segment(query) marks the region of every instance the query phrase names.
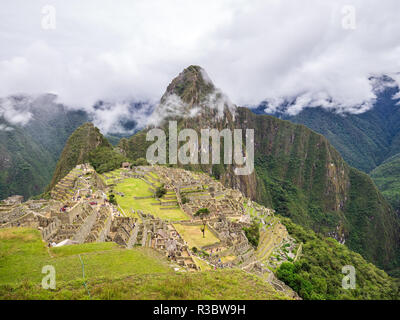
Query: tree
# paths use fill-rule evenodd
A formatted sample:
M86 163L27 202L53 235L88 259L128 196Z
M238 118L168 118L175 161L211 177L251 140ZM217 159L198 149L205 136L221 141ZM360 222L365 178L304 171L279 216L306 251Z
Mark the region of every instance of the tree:
M196 216L200 217L203 223L201 230L203 234L203 238L205 238L205 231L206 223L205 219L210 213L209 209L207 208L201 208L196 212L194 216Z
M185 204L189 202L189 200L186 196L182 196L181 198L182 204Z
M117 205L117 201L114 194L110 194L109 197L109 202L112 204Z
M155 197L159 199L160 198L166 194L167 190L165 189L164 185L160 185L162 186L156 188Z
M137 158L139 159L135 159L137 160L133 162L133 165L136 166L144 166L148 165L148 163L146 159L144 158Z

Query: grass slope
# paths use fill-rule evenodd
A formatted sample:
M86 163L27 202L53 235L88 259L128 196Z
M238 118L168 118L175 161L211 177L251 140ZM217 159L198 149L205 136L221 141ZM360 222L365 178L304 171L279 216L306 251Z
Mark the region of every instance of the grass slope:
M47 249L42 241L38 230L24 228L0 229L0 300L11 299L248 299L288 299L282 294L277 292L268 284L257 277L238 270L226 270L186 273L176 273L169 266L167 260L156 252L150 249L137 248L132 250L122 249L113 243L97 243L69 246ZM42 277L41 268L49 264L55 266L57 283L55 290L44 290L41 286ZM81 265L78 254L80 254L85 264L85 280L90 293L90 297L83 284Z

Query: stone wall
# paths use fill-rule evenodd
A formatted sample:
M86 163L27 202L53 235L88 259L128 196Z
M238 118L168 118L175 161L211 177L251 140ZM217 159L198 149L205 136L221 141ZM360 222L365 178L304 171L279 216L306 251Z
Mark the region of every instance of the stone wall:
M90 232L98 217L98 213L94 211L93 213L88 216L75 234L72 240L77 242L79 243L83 243Z
M41 230L42 236L45 241L48 241L52 235L53 236L58 230L58 228L61 224L61 222L58 218L54 218L54 221L52 222L46 227Z

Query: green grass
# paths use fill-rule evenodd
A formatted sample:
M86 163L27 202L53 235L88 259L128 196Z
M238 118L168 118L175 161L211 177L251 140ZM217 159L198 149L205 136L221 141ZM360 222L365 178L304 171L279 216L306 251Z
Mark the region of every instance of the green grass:
M180 209L175 209L161 210L161 206L155 205L151 204L157 202L157 200L153 198L149 199L143 199L137 200L133 197L145 197L152 196L152 194L149 190L149 185L144 181L140 179L132 178L128 178L130 179L125 179L122 183L118 183L114 188L114 192L120 192L124 193L124 197L119 196L121 195L116 195L117 201L126 214L131 214L131 209L138 210L142 210L145 214L150 213L155 216L163 219L167 219L173 221L187 220L190 218Z
M4 299L45 299L49 300L66 299L136 300L285 300L290 298L276 291L267 283L258 277L239 270L217 270L212 271L185 273L146 275L138 275L114 279L103 278L90 280L87 283L91 296L89 297L81 281L73 281L65 283L53 290L43 290L39 285L27 282L16 285L0 286L0 296Z
M88 278L101 276L116 277L133 274L158 273L172 272L165 261L155 256L155 251L142 248L129 250L120 248L116 243L94 243L78 245L74 245L48 249L42 241L38 230L24 228L0 229L0 284L7 284L18 283L22 281L29 281L39 284L44 275L40 272L45 265L53 265L56 270L57 281L70 281L82 278L82 266L78 254L80 254L85 266L85 273Z
M35 299L45 299L49 300L62 299L143 299L244 299L248 300L259 299L288 299L283 294L279 293L268 284L257 277L238 270L222 270L202 272L176 273L169 267L166 259L152 249L138 248L132 250L122 249L113 243L94 243L61 247L48 249L42 241L39 231L25 228L0 229L0 300ZM42 276L41 269L46 265L53 265L56 270L56 290L46 290L41 287ZM82 257L85 264L85 280L90 296L83 284L81 265L78 254Z
M201 259L195 256L193 256L193 258L196 264L200 269L202 271L207 271L212 269L212 267L211 266Z
M188 244L190 248L195 247L199 248L217 243L219 240L206 226L205 235L204 239L201 230L202 225L188 226L189 225L174 224L174 226L178 232L182 237Z

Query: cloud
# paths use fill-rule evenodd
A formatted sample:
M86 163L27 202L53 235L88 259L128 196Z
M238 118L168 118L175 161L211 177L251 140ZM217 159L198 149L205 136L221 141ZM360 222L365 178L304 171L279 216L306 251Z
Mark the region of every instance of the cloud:
M102 103L101 105L97 104L94 107L89 113L95 126L96 126L105 134L111 133L128 134L132 134L139 129L143 128L148 124L150 117L149 117L153 109L153 106L147 103L114 102L116 103Z
M0 131L5 131L7 132L12 131L15 129L4 124L0 124Z
M29 122L32 117L32 113L30 112L28 104L30 99L26 97L11 97L4 99L0 99L0 118L2 118L12 125L16 125L25 126ZM3 130L7 129L4 125Z
M59 0L45 1L2 0L0 4L0 42L6 44L0 51L0 96L4 97L15 93L38 94L49 92L56 93L59 101L71 107L92 112L97 101L115 101L114 109L96 110L95 120L106 130L115 130L119 126L111 123L110 116L124 117L130 110L124 101L147 101L152 104L158 101L171 79L190 64L203 66L215 84L219 87L238 105L255 105L264 100L273 101L294 100L291 112L298 112L306 104L331 108L335 106L341 110L351 112L362 112L370 108L375 97L374 87L368 79L371 75L388 74L400 71L400 20L398 16L400 5L399 0L339 0L325 1L315 0L247 1L243 0L199 1L178 0L120 1L116 3L108 0L84 1L72 0L67 2ZM42 6L52 4L56 10L56 30L45 30L41 28ZM345 17L342 10L345 5L355 6L355 30L343 28L342 21ZM141 123L147 113L143 112L136 115Z

